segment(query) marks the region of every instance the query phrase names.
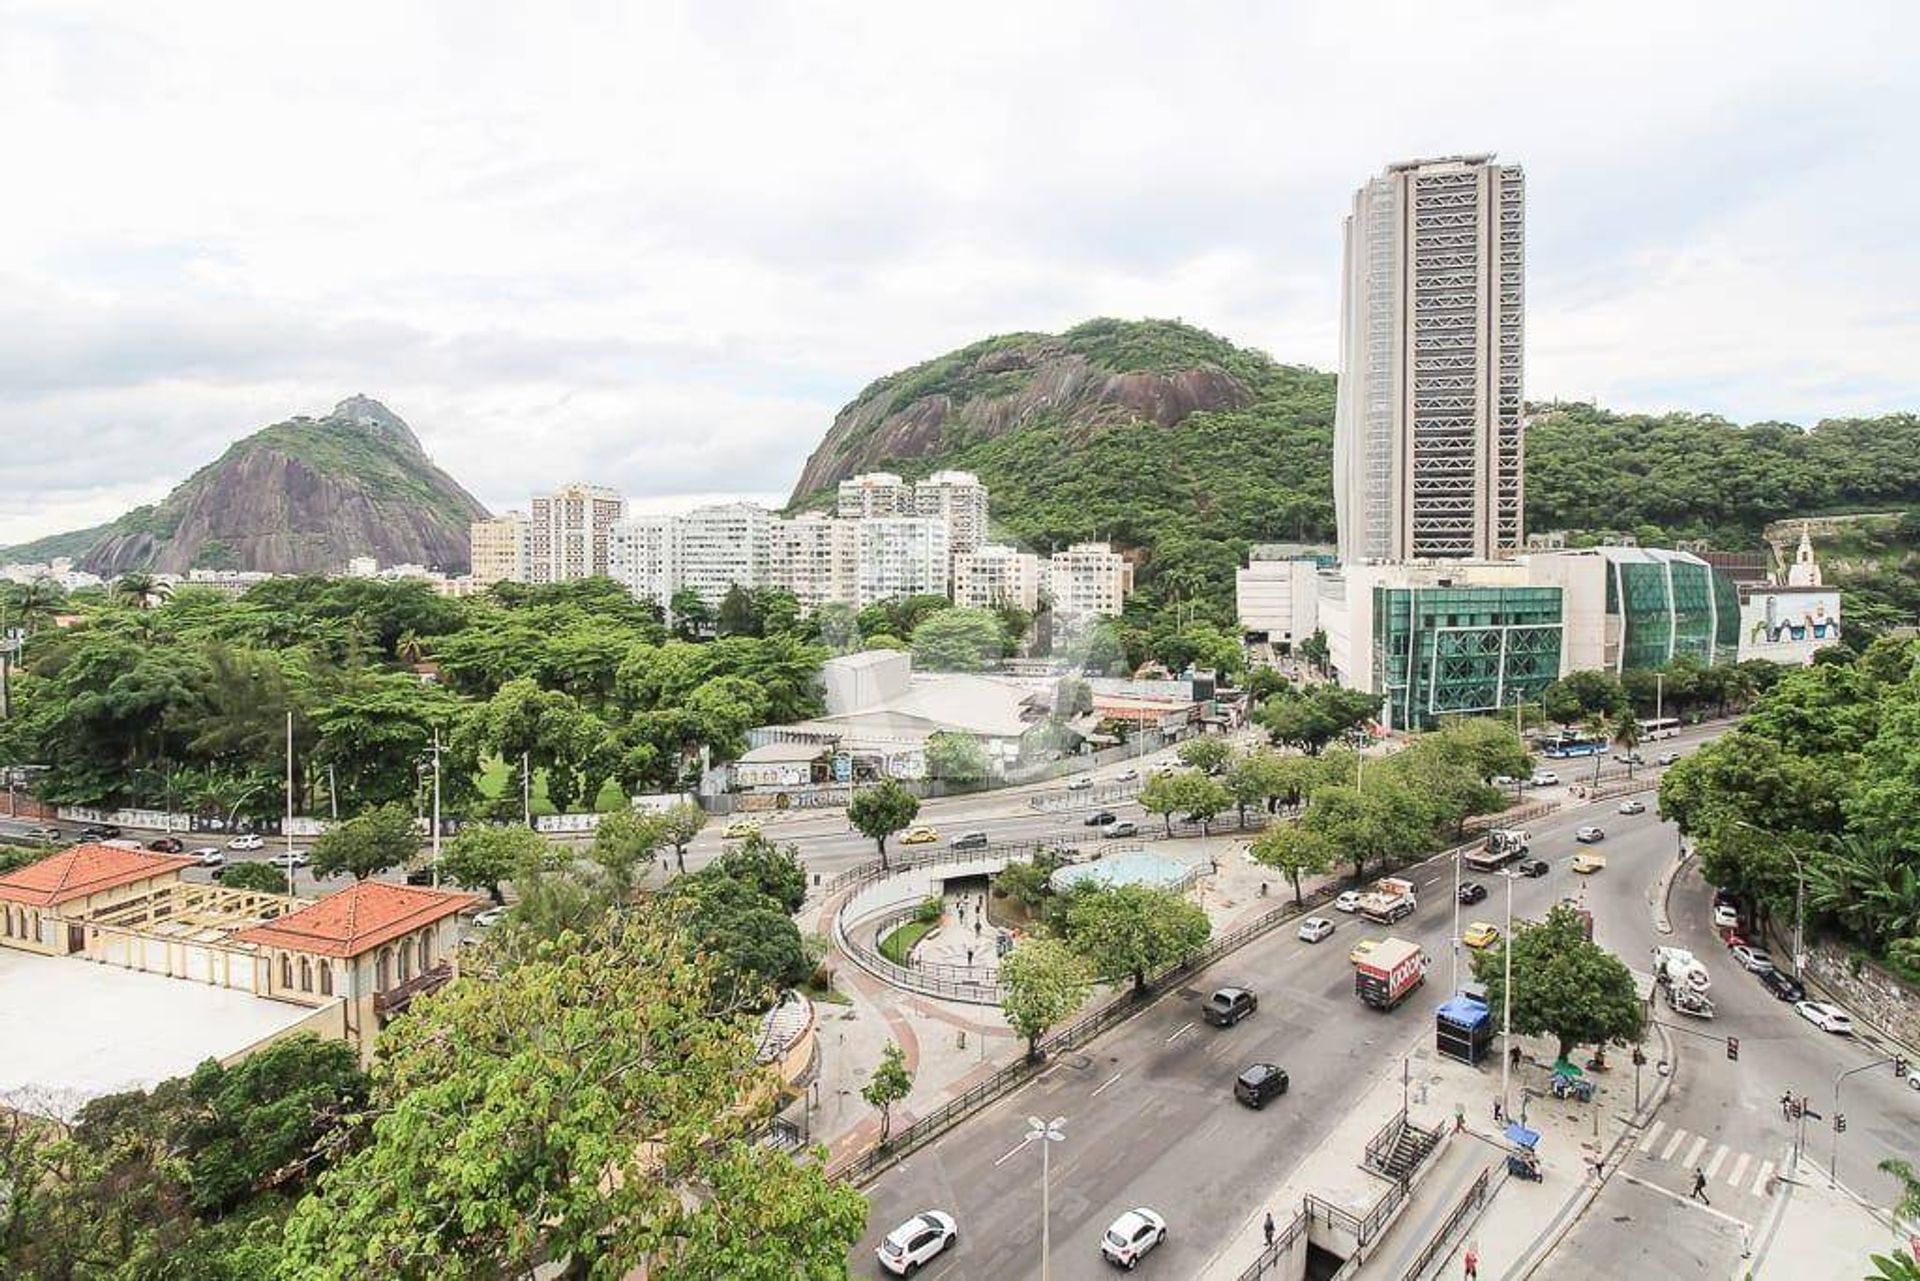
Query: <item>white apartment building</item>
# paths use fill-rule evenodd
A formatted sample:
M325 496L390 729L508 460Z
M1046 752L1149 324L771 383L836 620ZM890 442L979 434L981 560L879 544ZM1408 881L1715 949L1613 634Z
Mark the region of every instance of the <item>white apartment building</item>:
M749 590L771 585L770 570L773 516L766 508L747 503L731 503L696 509L671 518L673 589L691 588L712 608L717 608L733 585Z
M856 598L859 556L858 523L834 519L818 513L811 513L789 520L774 519L771 531L770 580L772 585L791 592L805 611L830 602L851 602Z
M665 610L676 587L673 572L671 517L665 516L627 517L617 522L608 533L609 575L638 599L652 602Z
M617 492L605 487L574 484L532 499L529 544L529 582L553 583L609 574L608 541L612 526L625 515L625 502Z
M523 582L529 581L531 526L528 516L518 511L510 511L497 518L473 522L470 528L470 577L484 584L502 581Z
M985 544L971 550L954 550L952 558L953 575L952 600L961 607L990 608L1011 605L1030 612L1037 610L1044 575L1040 558L1007 545Z
M947 525L950 551L956 555L973 551L986 541L988 530L988 491L973 473L948 470L935 472L914 485L912 493L913 514L942 521Z
M914 515L913 493L900 476L890 473L877 472L858 475L841 481L838 487L836 514L843 519L887 518Z
M914 517L862 519L856 525L858 542L855 605L861 607L897 597L928 594L945 595L948 590L949 552L945 522Z
M1064 617L1119 616L1133 585L1132 565L1105 542L1076 543L1049 557L1047 573L1048 588L1055 610Z
M1288 545L1257 545L1250 550L1248 565L1236 571L1236 611L1241 632L1252 639L1263 640L1277 649L1290 649L1310 637L1318 627L1318 571L1332 562L1331 549Z
M1494 559L1523 549L1523 424L1524 186L1522 171L1477 154L1397 163L1359 189L1345 227L1340 369L1334 443L1334 475L1339 558L1344 563L1440 558Z

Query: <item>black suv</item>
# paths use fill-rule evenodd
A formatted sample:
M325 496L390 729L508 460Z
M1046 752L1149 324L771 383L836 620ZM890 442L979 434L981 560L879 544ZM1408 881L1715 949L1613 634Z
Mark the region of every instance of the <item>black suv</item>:
M1787 1002L1798 1002L1805 999L1805 988L1800 981L1776 969L1761 972L1758 976L1761 983L1779 1000Z
M1089 827L1100 826L1116 821L1117 816L1110 811L1102 810L1091 815L1084 820L1084 825Z
M1254 994L1244 988L1224 987L1217 990L1207 999L1202 1008L1202 1016L1207 1023L1223 1028L1232 1026L1257 1010L1257 999Z
M1466 881L1460 885L1457 895L1457 902L1462 905L1471 905L1483 901L1487 896L1487 890L1483 885L1472 881Z
M82 840L101 840L121 837L122 829L114 824L93 824L82 828L79 834Z
M1517 864L1515 870L1520 874L1532 878L1544 876L1549 872L1548 864L1538 859L1526 859Z
M1256 1110L1261 1109L1268 1100L1286 1093L1289 1085L1289 1078L1285 1070L1272 1063L1254 1063L1237 1076L1234 1086L1236 1100Z

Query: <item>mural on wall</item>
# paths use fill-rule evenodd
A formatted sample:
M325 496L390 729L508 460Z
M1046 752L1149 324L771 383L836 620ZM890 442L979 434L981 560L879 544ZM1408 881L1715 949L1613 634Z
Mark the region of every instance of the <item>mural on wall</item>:
M1780 662L1808 661L1817 649L1837 642L1842 634L1839 616L1840 605L1838 591L1800 591L1788 593L1756 592L1747 599L1742 610L1742 657L1768 658Z

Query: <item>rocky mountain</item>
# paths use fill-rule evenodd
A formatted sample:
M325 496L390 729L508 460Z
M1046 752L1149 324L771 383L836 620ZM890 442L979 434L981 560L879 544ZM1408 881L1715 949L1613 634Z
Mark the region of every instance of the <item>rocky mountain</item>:
M198 567L288 573L336 572L353 556L373 556L383 564L412 562L460 573L468 566L468 524L488 514L481 504L428 458L408 424L378 401L356 394L320 418L300 416L267 427L230 446L218 459L197 471L158 504L141 507L102 527L60 535L0 552L5 559L32 560L71 554L80 567L105 577L136 570L179 574Z

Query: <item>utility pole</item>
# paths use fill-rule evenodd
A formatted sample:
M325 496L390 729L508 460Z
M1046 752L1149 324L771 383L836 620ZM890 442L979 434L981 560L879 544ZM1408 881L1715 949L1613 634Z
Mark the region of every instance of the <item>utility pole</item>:
M1042 1281L1050 1281L1050 1148L1053 1143L1064 1140L1064 1117L1057 1117L1050 1121L1042 1121L1038 1116L1029 1116L1027 1139L1039 1141L1043 1156L1042 1195L1042 1248L1041 1275Z
M433 735L433 775L431 849L432 871L432 884L437 889L440 883L441 814L440 736L436 726Z
M1664 718L1663 708L1664 704L1664 676L1662 672L1656 671L1656 720Z
M338 822L337 787L334 763L329 763L327 767L328 789L329 794L330 816L333 821Z
M1867 1064L1843 1071L1836 1076L1834 1084L1833 1105L1831 1115L1827 1118L1832 1134L1829 1175L1830 1185L1837 1186L1837 1159L1839 1136L1842 1124L1841 1101L1841 1085L1846 1077L1881 1067L1894 1061L1892 1056L1878 1058Z
M1458 966L1460 957L1461 941L1460 919L1461 913L1461 852L1456 848L1453 859L1455 878L1455 891L1453 909L1453 927L1451 941L1451 949L1452 972L1450 994L1459 993Z
M290 707L286 714L286 779L283 830L288 888L291 892L294 876L294 857L292 828L294 783L293 714Z
M532 828L530 808L530 756L529 752L523 752L522 761L523 822L525 826Z
M1507 882L1503 976L1503 1011L1501 1095L1502 1116L1508 1115L1509 1099L1510 1071L1512 1059L1511 1024L1512 990L1512 907L1513 873L1509 870L1503 874Z

